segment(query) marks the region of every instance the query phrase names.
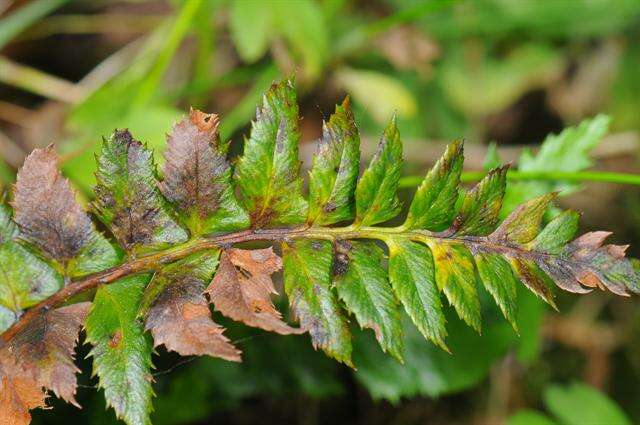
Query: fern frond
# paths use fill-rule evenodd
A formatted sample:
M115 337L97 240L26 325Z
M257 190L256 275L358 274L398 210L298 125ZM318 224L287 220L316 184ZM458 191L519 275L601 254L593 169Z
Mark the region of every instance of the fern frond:
M495 167L471 190L462 191L463 142L453 142L419 185L402 224L393 228L382 224L398 217L402 208L397 192L402 169L402 144L394 116L385 129L373 158L358 180L360 137L347 99L325 123L309 175L309 199L305 199L298 155L299 131L295 89L291 80L274 84L264 98L235 169L227 157L228 145L217 137L218 116L194 111L172 128L160 179L151 152L124 129L105 139L98 160L95 213L114 238L105 237L76 202L75 195L57 167L57 157L52 148L32 152L18 176L13 195L14 216L8 206L0 204L0 323L14 322L0 337L0 423L28 423L28 409L44 406L43 388L73 402L75 379L71 355L80 322L84 322L96 374L109 404L127 424L148 424L152 398L151 369L153 345L160 345L184 355L209 355L237 362L241 353L223 334L224 329L214 322L208 305L238 322L282 334L309 332L312 344L343 363L353 366L348 314L352 314L359 325L373 330L382 349L401 361L403 356L402 308L425 337L448 352L442 301L445 297L463 321L480 333L482 320L479 292L484 287L516 330L517 286L522 284L554 307L553 287L582 294L598 287L620 295L640 292L640 276L633 262L625 258L625 246L605 245L606 232L591 232L573 240L578 227L578 213L563 212L542 228L542 220L556 193L545 194L520 205L501 223L499 219L505 193L507 166ZM282 268L284 273L284 288L299 329L285 322L270 298L277 292L270 276ZM58 308L76 294L98 287L90 309L87 303ZM233 246L247 241L263 241L273 245L265 249L243 250ZM281 250L280 258L271 247Z

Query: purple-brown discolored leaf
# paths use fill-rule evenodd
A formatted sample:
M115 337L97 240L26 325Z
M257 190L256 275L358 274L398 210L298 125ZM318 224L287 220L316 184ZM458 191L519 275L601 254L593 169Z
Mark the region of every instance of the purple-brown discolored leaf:
M169 350L177 352L182 355L208 355L225 359L231 361L240 361L240 351L235 348L223 334L224 329L212 321L207 301L198 284L194 284L194 278L185 275L180 282L175 282L166 288L158 297L149 311L146 322L146 329L152 332L155 346L163 344Z
M270 298L271 294L277 294L270 275L282 268L282 260L274 253L272 248L253 250L231 249L225 250L222 254L218 271L206 291L216 309L226 316L251 326L283 334L303 333L303 330L291 327L282 321L282 316L275 308Z
M165 161L163 169L164 179L159 186L165 197L176 204L179 210L185 214L189 228L195 234L205 233L220 230L230 230L249 227L249 217L240 206L234 195L230 180L231 176L231 169L226 157L228 145L220 141L218 134L218 116L191 109L189 116L174 126L167 140L167 148L164 155Z
M40 249L44 254L64 265L70 275L84 274L100 270L112 265L117 259L115 251L102 235L96 230L90 218L76 201L74 193L68 181L62 175L58 168L58 157L52 145L44 149L36 149L27 158L23 166L18 173L15 187L13 206L15 210L14 219L20 227L22 237ZM76 263L67 267L72 260Z
M638 285L636 273L631 263L625 256L626 246L603 244L605 239L609 236L609 232L598 231L585 234L566 245L556 258L552 258L545 262L541 262L540 266L562 287L573 292L585 292L592 288L607 289L616 294L625 296L632 292L638 292L640 289ZM571 287L566 288L570 283L574 283ZM580 291L580 284L584 287Z
M223 334L224 329L212 320L208 302L203 292L218 263L218 250L199 253L167 266L156 274L144 293L139 314L146 317L145 328L153 334L155 347L164 343L166 348L184 355L208 355L232 361L240 361L240 351L235 348Z

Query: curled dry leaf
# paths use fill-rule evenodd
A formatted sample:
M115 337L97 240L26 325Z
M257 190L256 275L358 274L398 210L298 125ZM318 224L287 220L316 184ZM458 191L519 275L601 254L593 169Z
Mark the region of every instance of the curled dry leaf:
M33 320L0 348L0 424L27 424L30 420L29 409L45 406L46 390L50 390L59 397L78 406L75 400L77 368L74 364L74 349L78 336L78 332L89 309L91 303L80 303L50 311Z
M214 307L224 315L248 325L283 334L293 334L305 332L303 330L291 327L282 321L282 316L275 308L270 298L271 294L277 294L270 275L282 268L282 260L274 253L272 248L256 250L229 249L223 252L221 256L219 269L206 291L209 295Z

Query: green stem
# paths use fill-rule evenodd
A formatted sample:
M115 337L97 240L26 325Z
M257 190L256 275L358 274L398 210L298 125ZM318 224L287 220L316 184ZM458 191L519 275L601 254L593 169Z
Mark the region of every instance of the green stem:
M611 183L635 185L640 185L640 174L634 174L600 171L580 171L574 172L552 171L524 171L510 170L507 175L507 178L512 181L524 181L533 180L570 182L574 183L593 182ZM422 176L407 176L400 179L400 188L410 188L415 187L421 183L424 177ZM474 182L483 178L487 173L480 171L463 172L461 176L461 181L466 182Z

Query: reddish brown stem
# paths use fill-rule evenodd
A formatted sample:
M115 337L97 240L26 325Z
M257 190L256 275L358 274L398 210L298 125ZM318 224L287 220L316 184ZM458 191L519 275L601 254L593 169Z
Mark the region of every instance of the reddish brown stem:
M25 325L38 316L59 305L63 304L73 296L97 287L111 283L123 277L143 272L150 272L156 270L159 266L176 261L196 252L208 249L239 243L258 240L281 240L291 236L303 229L271 229L267 230L249 230L195 240L168 250L131 260L120 265L83 277L79 280L72 282L48 298L26 311L19 320L15 323L0 336L0 345L12 339Z

